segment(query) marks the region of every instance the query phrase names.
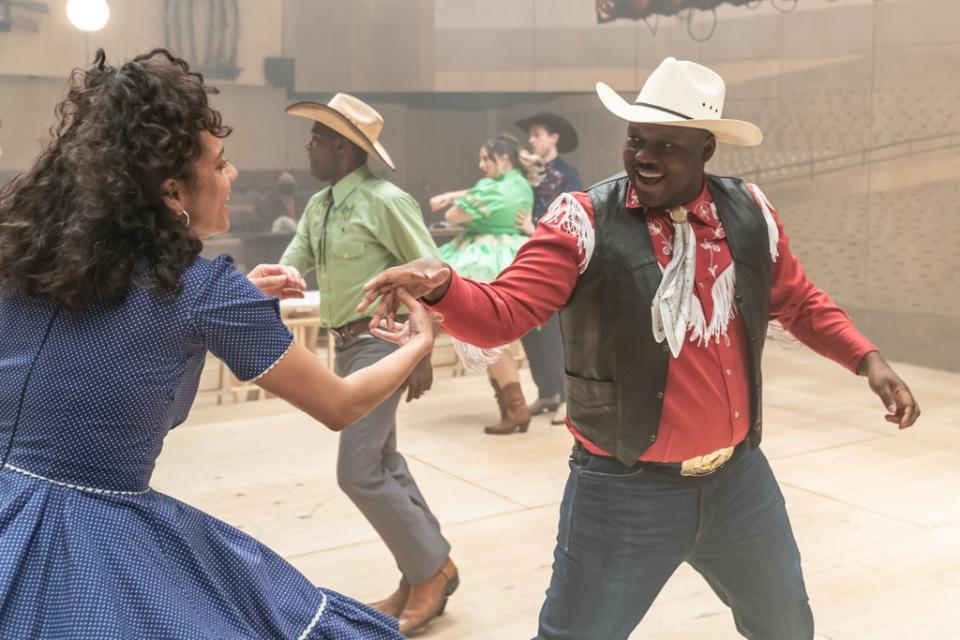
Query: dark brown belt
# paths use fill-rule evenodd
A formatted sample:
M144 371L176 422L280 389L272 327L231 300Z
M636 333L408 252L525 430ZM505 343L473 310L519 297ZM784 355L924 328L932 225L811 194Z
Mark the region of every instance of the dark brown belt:
M339 327L329 329L335 336L340 343L345 342L369 331L370 318L361 318ZM407 316L399 316L395 319L399 322L405 321Z

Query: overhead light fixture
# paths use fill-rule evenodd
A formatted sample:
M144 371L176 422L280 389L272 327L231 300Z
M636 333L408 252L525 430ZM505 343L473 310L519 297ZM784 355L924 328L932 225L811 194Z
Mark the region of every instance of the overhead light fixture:
M107 23L110 17L110 8L105 0L67 0L66 7L67 16L72 25L83 31L92 32L101 30Z

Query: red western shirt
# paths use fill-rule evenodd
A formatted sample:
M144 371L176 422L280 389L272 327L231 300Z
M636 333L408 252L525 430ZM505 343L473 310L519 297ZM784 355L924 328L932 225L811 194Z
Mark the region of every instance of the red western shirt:
M688 330L685 346L669 364L657 441L639 458L646 461L677 462L739 443L747 434L750 422L748 368L745 327L734 305L714 304L714 283L733 267L730 249L706 183L697 199L685 205L697 245L694 293L702 307L706 335L695 335ZM560 224L551 224L547 216L507 269L492 283L477 283L454 274L447 294L431 308L444 316L444 330L463 341L488 348L510 343L541 324L567 303L577 282L583 257L576 238ZM808 347L855 372L863 356L877 349L855 327L847 314L809 280L793 253L775 211L758 188L749 185L758 203L767 207L779 235L772 270L770 318L776 320ZM667 213L657 210L645 210L628 189L626 206L646 218L651 241L661 267L666 267L671 258L674 227ZM578 432L568 420L566 425L580 442L594 454L609 455ZM594 225L592 203L586 193L573 194Z

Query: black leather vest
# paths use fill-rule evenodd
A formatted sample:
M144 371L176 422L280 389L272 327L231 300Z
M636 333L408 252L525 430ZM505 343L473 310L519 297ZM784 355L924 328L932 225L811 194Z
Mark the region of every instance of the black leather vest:
M566 357L566 391L568 415L574 426L586 437L625 464L632 465L657 438L670 355L666 342L657 344L652 335L651 303L661 280L661 270L655 256L643 210L625 208L628 179L623 172L588 189L595 216L595 248L589 267L580 276L570 299L559 315ZM760 443L762 429L761 395L762 383L760 366L767 329L770 303L771 263L768 234L761 210L741 179L707 176L708 188L714 200L733 258L736 277L735 299L740 321L744 322L749 347L746 355L751 383L751 447Z

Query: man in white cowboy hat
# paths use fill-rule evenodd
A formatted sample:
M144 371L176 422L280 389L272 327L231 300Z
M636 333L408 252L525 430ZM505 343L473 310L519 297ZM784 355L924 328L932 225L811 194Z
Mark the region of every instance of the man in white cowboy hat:
M295 236L279 261L304 273L315 269L320 293L320 323L336 334L336 371L342 377L376 362L396 350L396 345L374 338L368 330L369 319L355 310L362 297L362 284L370 277L386 268L423 257L437 255L437 248L425 226L417 201L390 182L374 176L366 165L370 153L395 170L394 163L379 140L383 125L382 115L361 100L343 93L335 95L328 103L298 102L285 109L289 114L314 120L307 148L312 176L331 185L314 195L307 204ZM459 581L456 568L449 557L450 547L397 447L396 414L403 388L371 413L348 427L340 435L337 470L338 483L380 535L395 558L402 575L400 586L389 598L371 605L400 619L400 632L412 633L440 613ZM432 386L432 363L426 357L407 382L407 402L419 397Z
M401 284L443 313L445 331L484 348L509 342L560 309L567 375L568 426L576 439L563 500L551 582L541 614L538 639L627 639L670 576L683 561L693 566L732 610L737 627L746 638L810 640L814 630L798 553L779 488L759 447L762 432L761 357L769 319L777 319L803 343L866 378L887 411L886 420L906 429L920 414L912 393L840 308L808 279L792 251L772 205L754 184L704 173L718 142L755 146L763 138L755 125L722 118L725 86L718 74L698 64L667 58L649 77L636 101L628 103L603 83L596 90L606 108L628 122L623 150L624 171L582 192L558 197L510 268L491 284L472 284L432 258L389 270L368 283L365 306L383 294L378 316L391 310L393 288Z

